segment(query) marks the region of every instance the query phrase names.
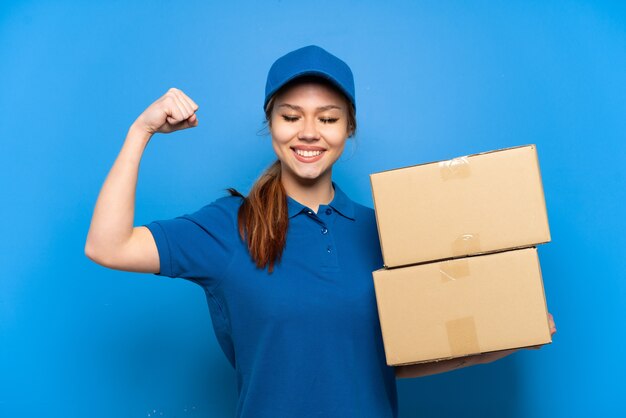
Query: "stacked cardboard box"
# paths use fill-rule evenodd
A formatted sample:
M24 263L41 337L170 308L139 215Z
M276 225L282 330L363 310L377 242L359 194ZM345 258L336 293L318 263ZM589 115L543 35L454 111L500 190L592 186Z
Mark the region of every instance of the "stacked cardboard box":
M536 149L535 145L526 145L376 173L370 176L380 240L385 267L373 273L379 315L388 365L400 365L439 360L501 350L551 343L546 304L536 245L551 241Z

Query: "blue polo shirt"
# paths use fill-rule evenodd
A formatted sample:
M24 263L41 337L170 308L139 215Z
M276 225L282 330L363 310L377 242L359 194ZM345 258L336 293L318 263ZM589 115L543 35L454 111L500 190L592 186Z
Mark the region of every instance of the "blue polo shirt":
M351 201L334 182L334 199L327 205L320 205L317 213L288 196L289 225L282 259L271 274L256 267L238 233L237 214L242 198L232 196L223 197L190 214L167 220L154 221L145 225L153 234L159 253L161 270L157 275L185 278L200 285L205 291L216 337L223 351L235 370L238 394L237 417L248 418L342 417L381 418L397 416L397 398L394 368L386 365L371 271L383 267L374 210Z

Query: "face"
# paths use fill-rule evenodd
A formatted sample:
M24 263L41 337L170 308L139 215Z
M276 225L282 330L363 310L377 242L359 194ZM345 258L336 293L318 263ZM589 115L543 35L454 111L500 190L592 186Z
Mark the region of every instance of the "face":
M333 166L343 151L346 140L349 135L347 118L349 104L344 96L325 84L306 81L292 86L277 96L270 116L270 129L274 151L281 161L283 181L294 183L309 183L324 180L330 180Z

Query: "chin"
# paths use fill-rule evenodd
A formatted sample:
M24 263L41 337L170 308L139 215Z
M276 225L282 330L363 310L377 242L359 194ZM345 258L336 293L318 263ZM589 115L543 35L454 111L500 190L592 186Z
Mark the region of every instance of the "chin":
M318 172L319 173L296 173L296 178L297 178L303 181L313 181L318 179L323 176L322 175L322 174Z
M313 182L318 179L322 177L325 171L320 169L296 169L292 171L292 175L300 181L305 182Z

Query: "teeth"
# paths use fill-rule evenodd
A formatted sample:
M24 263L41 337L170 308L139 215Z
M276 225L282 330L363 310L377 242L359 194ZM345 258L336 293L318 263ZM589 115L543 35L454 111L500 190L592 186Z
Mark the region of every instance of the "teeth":
M307 151L303 150L295 149L296 153L301 156L308 157L312 157L320 155L323 152L321 151Z

